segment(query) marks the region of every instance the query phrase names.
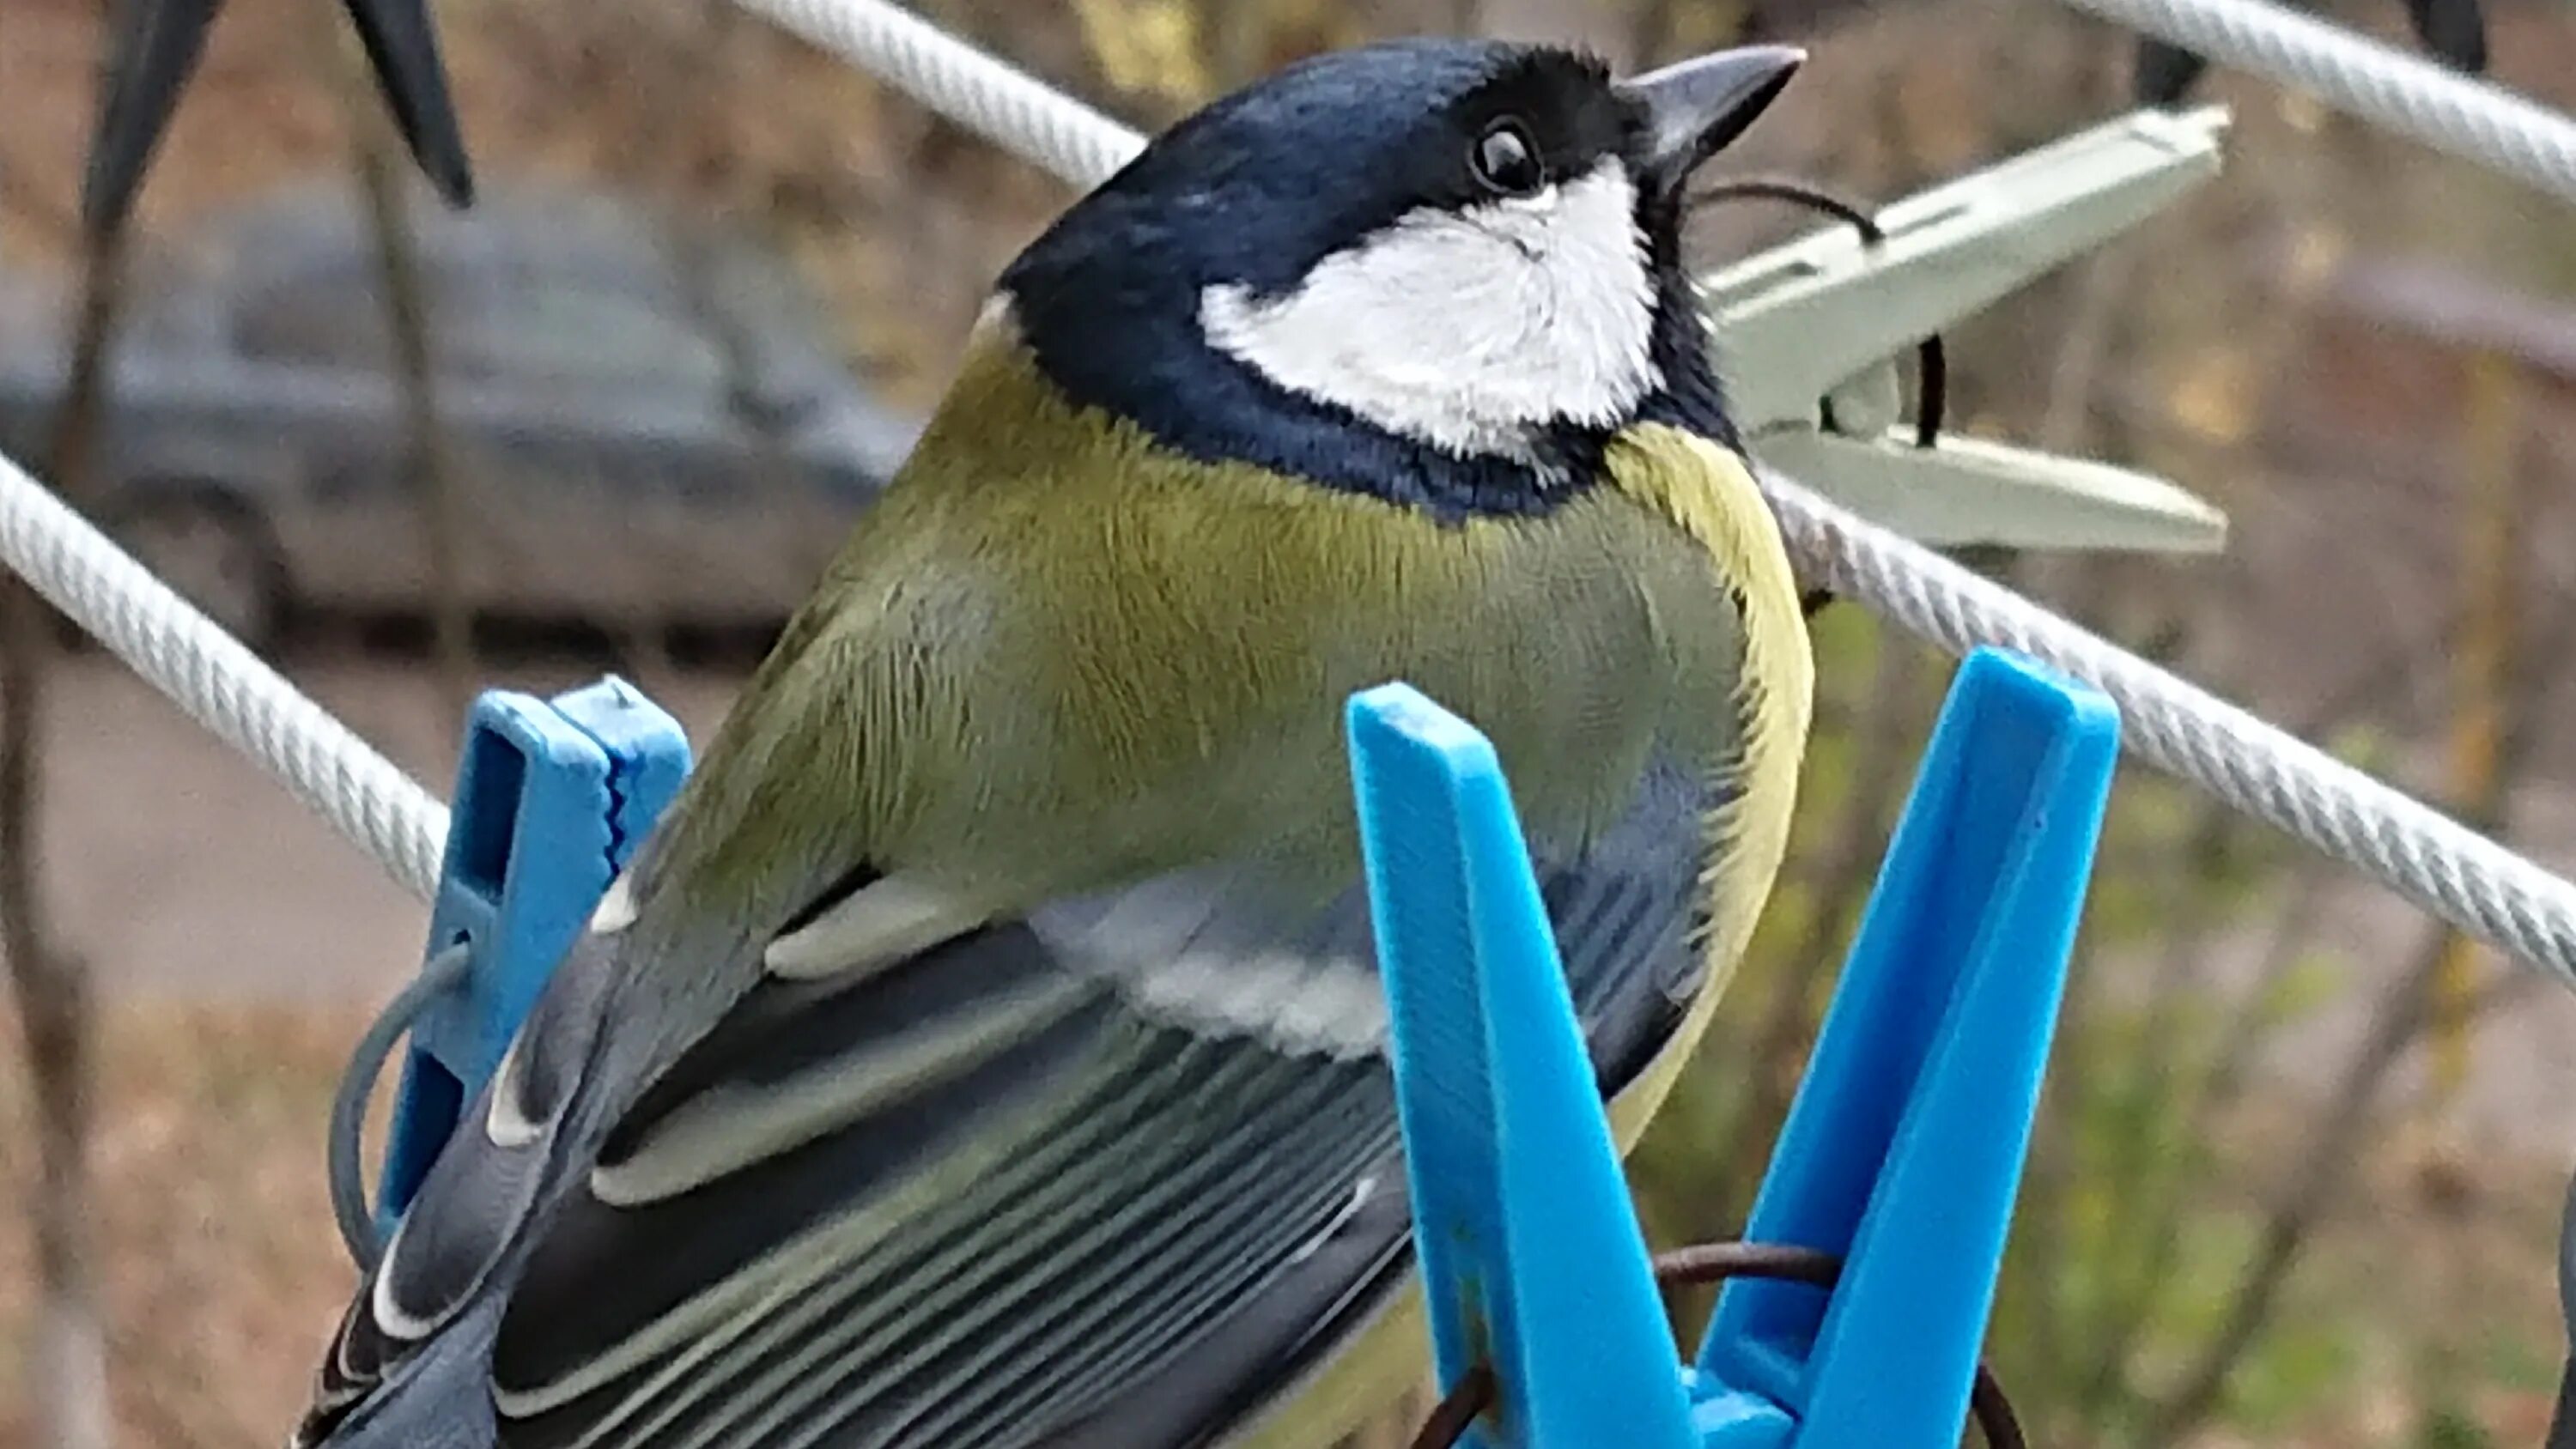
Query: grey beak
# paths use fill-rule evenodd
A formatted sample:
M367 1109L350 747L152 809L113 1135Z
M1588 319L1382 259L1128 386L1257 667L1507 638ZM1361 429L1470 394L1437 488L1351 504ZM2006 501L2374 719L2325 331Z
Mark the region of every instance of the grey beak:
M1693 169L1744 131L1783 89L1807 56L1803 49L1788 46L1749 46L1710 53L1617 83L1617 90L1647 107L1650 134L1643 169L1662 185L1678 184Z

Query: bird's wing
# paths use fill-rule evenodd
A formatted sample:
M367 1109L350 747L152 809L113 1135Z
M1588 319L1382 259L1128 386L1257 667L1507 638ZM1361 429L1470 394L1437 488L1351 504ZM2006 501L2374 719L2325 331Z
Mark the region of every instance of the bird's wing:
M797 696L800 671L829 671L835 661L815 654L839 617L854 635L882 621L876 614L812 605L791 622L682 795L640 849L600 914L626 916L626 924L586 930L569 949L491 1078L465 1106L378 1261L364 1276L325 1353L312 1403L289 1442L297 1449L324 1443L427 1449L486 1449L496 1441L488 1387L491 1339L543 1228L588 1169L634 1092L699 1034L693 1028L733 1008L738 984L760 979L765 932L743 921L776 918L761 902L828 901L859 877L824 837L786 821L777 792L791 789L827 802L837 797L828 763L781 742L822 739L779 701ZM735 881L716 907L683 912L685 931L659 930L639 945L631 902L652 894L690 848L749 816L776 824L751 888ZM664 955L681 964L682 1003L649 967Z
M1362 890L1287 920L1253 885L1203 871L980 930L854 982L767 980L639 1099L517 1267L492 1341L489 1379L447 1385L508 1449L1081 1443L1132 1449L1199 1444L1236 1423L1381 1302L1409 1265L1406 1193ZM1702 975L1694 946L1706 788L1677 767L1657 766L1624 820L1576 853L1536 848L1541 881L1604 1089L1616 1089L1665 1042ZM506 1214L510 1175L490 1134L460 1133ZM371 1310L399 1317L409 1300L399 1272ZM396 1418L398 1394L352 1419Z

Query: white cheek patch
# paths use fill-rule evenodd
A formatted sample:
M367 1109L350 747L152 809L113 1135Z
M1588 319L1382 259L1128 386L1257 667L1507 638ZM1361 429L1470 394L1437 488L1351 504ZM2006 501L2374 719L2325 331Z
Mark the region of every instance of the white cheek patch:
M1614 159L1528 199L1500 199L1457 211L1426 207L1317 264L1295 291L1261 300L1236 283L1209 287L1201 294L1201 324L1211 343L1291 391L1340 406L1375 424L1462 455L1523 455L1526 429L1557 421L1607 426L1622 422L1662 381L1651 357L1656 287L1636 220L1634 184Z

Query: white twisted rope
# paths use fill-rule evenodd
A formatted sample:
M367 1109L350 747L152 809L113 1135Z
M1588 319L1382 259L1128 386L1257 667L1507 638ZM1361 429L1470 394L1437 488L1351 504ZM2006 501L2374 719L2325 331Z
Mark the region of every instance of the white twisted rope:
M1015 155L1086 190L1106 179L1143 148L1143 139L1109 117L899 7L888 3L841 4L828 0L736 0L741 5L887 82L900 92Z
M2576 202L2576 120L2492 83L2461 74L2333 24L2262 0L2065 0L2076 8L2246 71L2313 92L2330 106L2568 200Z
M201 724L262 767L415 895L427 900L436 889L447 826L448 809L411 778L156 578L42 485L0 455L0 559Z
M1954 653L1991 643L2043 660L2104 690L2121 708L2123 745L2135 755L2395 889L2440 919L2576 984L2576 885L2404 794L1918 544L1878 528L1786 479L1767 473L1764 479L1791 554L1819 585L1867 602L1892 621Z

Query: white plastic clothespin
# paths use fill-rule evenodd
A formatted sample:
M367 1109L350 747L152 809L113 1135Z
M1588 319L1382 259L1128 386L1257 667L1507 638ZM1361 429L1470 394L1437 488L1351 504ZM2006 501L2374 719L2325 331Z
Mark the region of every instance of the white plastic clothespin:
M1714 273L1700 283L1714 329L1731 358L1756 360L1733 369L1729 402L1754 456L1858 514L1926 545L2199 553L2223 548L2227 519L2215 506L2165 480L2113 465L1948 433L1921 447L1911 425L1901 425L1897 355L2139 222L2218 172L2227 112L2211 106L2183 113L2144 109L1897 202L1875 216L1885 236L1869 246L1849 226L1833 225Z

